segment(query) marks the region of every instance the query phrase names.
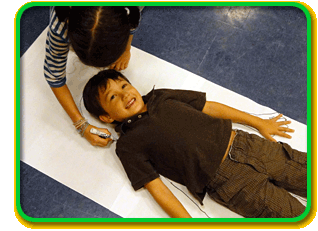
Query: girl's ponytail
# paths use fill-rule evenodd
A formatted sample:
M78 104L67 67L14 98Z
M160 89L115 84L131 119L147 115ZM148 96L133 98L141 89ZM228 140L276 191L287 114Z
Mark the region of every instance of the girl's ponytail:
M137 28L139 24L140 18L140 12L138 7L136 6L127 6L129 7L125 7L126 11L127 11L127 15L130 28L133 29Z
M64 22L69 17L71 8L68 6L56 6L55 8L56 14L59 20L59 21Z

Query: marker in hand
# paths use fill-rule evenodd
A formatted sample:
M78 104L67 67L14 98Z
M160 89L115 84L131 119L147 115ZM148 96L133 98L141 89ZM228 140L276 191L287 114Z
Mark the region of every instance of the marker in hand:
M91 128L90 133L97 135L102 138L105 139L109 138L113 140L115 139L110 135L100 131L94 128Z

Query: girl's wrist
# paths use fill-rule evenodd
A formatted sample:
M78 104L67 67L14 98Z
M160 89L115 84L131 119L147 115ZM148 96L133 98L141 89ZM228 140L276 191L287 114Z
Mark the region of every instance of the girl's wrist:
M127 45L126 50L125 48L125 52L132 50L131 49L131 45Z
M83 116L82 118L74 123L73 124L75 127L78 133L81 134L82 138L84 135L85 131L90 124L87 122L87 118L86 120Z

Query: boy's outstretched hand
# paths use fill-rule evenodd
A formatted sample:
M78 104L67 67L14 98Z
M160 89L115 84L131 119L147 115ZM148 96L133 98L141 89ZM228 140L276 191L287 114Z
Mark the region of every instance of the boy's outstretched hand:
M233 123L237 123L250 126L256 128L262 136L271 141L278 142L271 135L278 135L286 138L290 138L292 137L285 132L294 132L294 130L289 128L285 126L291 123L291 121L277 121L284 115L280 114L272 119L264 119L236 109L223 104L211 101L207 101L202 111L202 112L207 114L213 117L225 119L230 119Z
M294 132L294 130L284 126L291 123L291 121L277 121L284 115L280 114L279 115L271 119L263 119L261 123L259 125L257 129L258 129L261 135L262 135L269 140L276 142L278 142L271 136L274 135L278 135L282 137L289 138L290 140L291 136L285 133L288 132Z

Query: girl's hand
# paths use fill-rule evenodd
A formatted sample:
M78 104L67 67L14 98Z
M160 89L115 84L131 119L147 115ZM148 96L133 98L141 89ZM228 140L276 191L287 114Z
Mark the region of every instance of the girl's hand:
M130 59L131 55L130 53L130 49L127 49L121 56L119 59L112 64L111 64L109 68L111 69L115 69L116 71L120 71L126 69L128 66Z
M263 120L258 129L261 135L262 135L269 140L276 142L278 142L270 135L278 135L282 137L289 138L290 140L291 136L285 133L288 132L294 132L294 130L283 126L291 123L291 121L284 121L278 122L279 118L280 118L284 115L280 114L279 115L271 119L269 119Z
M84 137L94 146L97 146L104 147L108 145L108 143L112 141L112 139L108 138L106 139L102 138L97 135L90 133L91 128L95 128L102 132L103 132L107 134L111 134L107 129L103 128L98 128L92 125L89 125L86 129L84 133Z

